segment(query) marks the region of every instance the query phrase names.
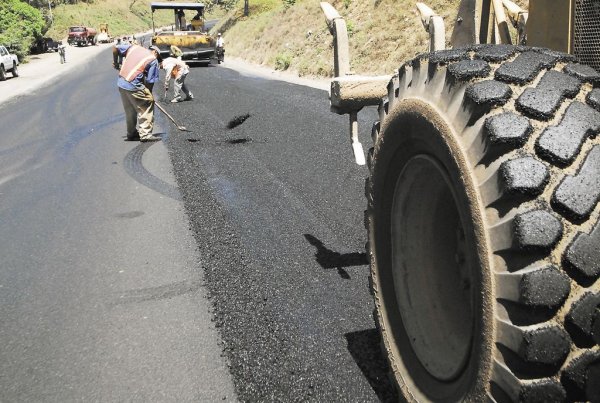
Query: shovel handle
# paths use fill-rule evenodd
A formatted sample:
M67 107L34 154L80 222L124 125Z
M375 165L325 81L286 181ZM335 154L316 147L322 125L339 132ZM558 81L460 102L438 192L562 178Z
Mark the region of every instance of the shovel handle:
M167 116L180 131L191 131L186 128L186 127L179 125L171 115L156 101L155 100L155 104L159 109L161 111Z

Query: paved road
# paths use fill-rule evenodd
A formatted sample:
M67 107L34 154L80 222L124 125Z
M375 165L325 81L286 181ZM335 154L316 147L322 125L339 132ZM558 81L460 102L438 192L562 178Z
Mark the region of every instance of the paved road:
M388 400L391 394L372 316L373 305L368 290L368 270L364 248L366 237L363 223L365 167L355 166L347 134L347 118L330 113L326 91L239 73L223 66L192 68L187 83L197 98L192 101L167 106L179 123L193 129L193 133L172 133L168 142L169 151L193 230L204 258L207 282L240 399L247 401L366 401ZM363 140L367 139L375 112L369 111L360 122ZM248 114L247 120L230 130L228 124Z
M83 400L212 401L237 398L242 401L389 401L392 395L371 314L373 306L368 290L368 269L364 252L363 191L366 168L354 165L344 117L329 113L326 91L241 73L223 66L192 69L187 81L196 98L191 102L165 105L175 118L194 132L179 132L160 114L158 131L164 132L165 142L140 145L122 142L123 118L106 52L90 63L85 74L42 91L37 98L22 98L0 107L1 116L9 116L9 126L0 128L0 221L0 246L4 259L0 271L0 386L0 400ZM375 111L367 111L360 119L361 135L366 143ZM247 115L243 123L230 129L229 123Z
M164 143L144 144L123 142L124 126L123 113L115 86L116 77L107 50L33 96L23 96L0 105L0 323L0 402L132 401L236 401L236 397L211 314L204 279L202 259L190 230ZM166 123L159 120L158 131Z

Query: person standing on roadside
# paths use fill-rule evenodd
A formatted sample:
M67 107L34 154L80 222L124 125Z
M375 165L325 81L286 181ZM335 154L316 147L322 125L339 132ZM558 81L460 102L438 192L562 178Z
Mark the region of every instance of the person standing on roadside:
M174 57L182 54L181 50L175 46L171 46L171 56L162 61L161 66L166 72L164 87L165 91L165 97L169 88L169 84L172 77L174 80L174 97L171 101L171 104L193 99L193 94L188 89L185 83L185 80L189 72L189 66L179 58ZM180 96L182 91L185 95L185 100Z
M139 141L144 142L159 141L161 137L152 135L154 123L154 98L152 94L153 85L159 80L159 64L161 60L159 50L156 46L152 46L148 49L127 43L113 46L113 66L120 70L117 84L125 113L127 132L126 141ZM119 56L124 57L121 66Z
M66 63L66 47L63 43L62 41L61 41L58 46L58 51L60 58L61 65L62 64Z
M224 40L220 32L217 35L216 46L216 50L217 58L219 62L223 62L224 60L224 55L225 51L224 46Z

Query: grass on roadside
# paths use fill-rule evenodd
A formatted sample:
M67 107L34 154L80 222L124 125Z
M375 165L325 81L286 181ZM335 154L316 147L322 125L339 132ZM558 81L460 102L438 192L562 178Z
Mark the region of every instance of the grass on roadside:
M284 68L306 76L331 76L333 72L333 58L332 37L326 25L324 16L317 1L307 0L250 0L249 17L243 16L243 1L239 0L234 8L215 26L215 31L225 32L227 54L279 69ZM352 70L360 74L389 74L396 70L403 62L428 49L428 36L423 27L414 0L334 0L330 2L345 19L348 27ZM454 0L430 0L426 3L439 14L443 16L446 23L447 39L451 38L452 22L456 15L458 2ZM518 0L521 6L527 6L527 0Z
M108 23L111 36L116 36L149 30L152 26L152 13L150 9L151 0L134 1L130 0L125 1L119 0L97 0L92 3L85 3L81 2L73 5L65 4L58 5L53 11L54 21L46 36L61 40L67 36L68 27L74 25L84 25L93 27L98 30L100 23ZM168 12L158 11L154 15L155 25L161 26L173 23L173 14Z

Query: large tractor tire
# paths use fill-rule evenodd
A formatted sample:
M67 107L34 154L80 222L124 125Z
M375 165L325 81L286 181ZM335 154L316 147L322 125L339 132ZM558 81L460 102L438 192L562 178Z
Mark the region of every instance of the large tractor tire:
M373 127L374 146L369 153L370 176L366 184L368 207L365 222L369 232L369 249L376 316L392 375L401 397L409 401L494 401L501 402L600 401L600 205L600 87L600 73L575 62L571 56L543 49L493 45L438 52L418 57L401 67L388 86L388 95L379 106L380 120Z

